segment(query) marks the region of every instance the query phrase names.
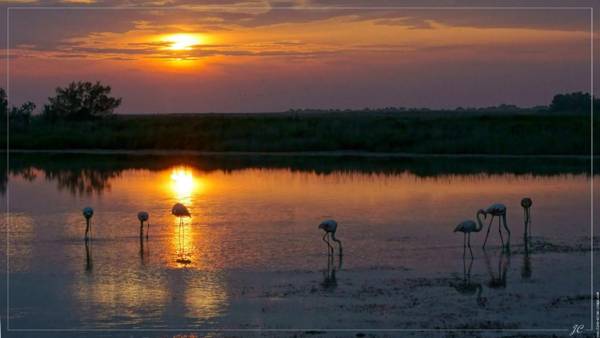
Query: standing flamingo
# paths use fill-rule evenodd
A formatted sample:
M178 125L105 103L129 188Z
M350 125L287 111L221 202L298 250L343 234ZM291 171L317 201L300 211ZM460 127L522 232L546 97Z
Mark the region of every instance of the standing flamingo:
M322 229L326 232L323 237L323 241L327 243L330 253L333 254L334 250L333 246L330 243L328 239L329 235L333 241L337 242L339 247L339 255L342 256L342 245L341 241L336 238L335 235L337 228L338 223L334 220L326 220L319 224L318 229Z
M457 225L453 232L463 232L464 236L463 247L463 258L465 255L467 245L473 258L473 255L470 243L470 234L473 232L477 232L482 231L483 225L479 218L477 218L478 222L477 223L471 220L466 220Z
M190 259L184 257L183 248L182 249L183 243L182 245L184 235L183 218L186 217L191 218L191 215L188 210L184 205L180 203L176 203L172 208L172 214L180 219L179 230L179 239L180 251L181 257L176 262L187 264L191 263Z
M85 216L86 223L86 227L84 239L86 241L88 241L88 233L91 232L91 219L93 215L94 212L92 208L90 207L85 207L82 211L84 218Z
M146 221L147 228L146 235L146 239L148 239L149 227L149 222L147 222L149 218L149 216L148 212L143 211L139 211L137 215L138 219L140 222L140 238L144 237L143 236L144 221L145 223Z
M504 247L504 243L501 230L501 222L508 234L507 248L510 244L510 231L507 225L506 218L506 205L498 203L492 205L485 209L481 209L477 212L477 216L478 222L481 222L480 215L484 215L485 219L489 213L492 217L490 221L484 242L483 247L484 249L487 242L491 227L492 223L493 223L494 217L498 217L499 222L498 228L502 244Z
M523 207L524 211L524 223L525 227L524 232L524 236L526 240L530 237L531 237L531 227L530 229L531 222L530 209L532 205L532 201L530 197L526 197L521 200L521 206Z

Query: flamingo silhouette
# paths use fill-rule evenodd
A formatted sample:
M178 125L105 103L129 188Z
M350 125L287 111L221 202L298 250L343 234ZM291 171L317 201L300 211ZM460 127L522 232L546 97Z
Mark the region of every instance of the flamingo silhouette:
M172 214L180 219L179 228L179 236L180 256L177 260L178 263L188 264L192 262L190 259L185 257L185 253L183 251L183 241L184 235L183 218L191 218L191 215L188 210L184 205L180 203L176 203L172 208Z
M527 240L528 237L531 237L531 220L530 209L532 205L532 201L530 197L526 197L521 200L521 206L523 207L524 211L524 238Z
M325 233L322 239L328 246L330 254L333 254L334 248L330 243L328 239L330 236L333 241L338 242L339 250L339 255L342 256L342 245L341 241L336 238L335 235L337 229L338 223L334 220L325 220L319 224L318 229L324 229Z
M85 207L82 211L84 217L86 221L86 227L84 239L87 243L89 236L88 238L88 233L92 232L91 231L91 219L94 213L93 209L90 207Z
M498 228L502 245L504 246L503 236L501 230L501 222L508 234L507 248L510 244L510 231L507 225L506 218L506 205L498 203L492 205L485 209L481 209L477 212L477 216L478 222L481 222L480 215L484 215L485 219L489 213L492 217L489 224L485 239L483 244L483 248L485 248L494 218L494 217L498 217Z
M470 243L470 236L472 232L477 232L482 231L483 225L479 218L477 218L478 222L477 223L471 220L466 220L457 225L453 232L463 232L464 236L463 249L463 259L466 252L467 245L473 258L473 254Z
M148 239L149 229L149 222L147 222L149 218L149 216L148 212L143 211L139 211L137 215L138 219L140 222L140 238L144 237L143 236L144 221L145 223L146 221L147 228L146 235L146 239Z

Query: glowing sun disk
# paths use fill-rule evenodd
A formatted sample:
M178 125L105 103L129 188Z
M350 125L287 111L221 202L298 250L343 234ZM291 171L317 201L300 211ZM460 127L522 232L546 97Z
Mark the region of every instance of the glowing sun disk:
M167 37L163 40L170 43L168 49L173 50L191 50L193 46L200 44L201 40L199 36L192 34L188 34L182 33L180 34L176 34L165 36Z

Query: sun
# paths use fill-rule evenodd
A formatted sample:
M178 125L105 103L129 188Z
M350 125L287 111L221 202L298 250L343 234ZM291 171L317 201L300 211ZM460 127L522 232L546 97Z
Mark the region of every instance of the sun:
M163 39L170 44L166 49L173 50L191 50L194 46L198 45L202 42L202 38L196 34L183 33L179 33L181 34L176 34L168 35Z

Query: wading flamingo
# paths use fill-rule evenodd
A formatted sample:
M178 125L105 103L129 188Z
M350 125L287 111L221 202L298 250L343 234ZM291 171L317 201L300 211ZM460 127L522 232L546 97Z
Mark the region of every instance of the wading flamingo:
M531 230L530 226L531 224L531 220L530 209L532 205L532 201L530 197L526 197L521 200L521 206L523 207L524 211L524 224L525 226L524 231L524 235L525 239L526 239L531 236Z
M184 234L183 219L184 217L191 218L191 215L188 210L184 205L180 203L176 203L172 208L172 214L180 219L179 230L179 239L180 253L180 257L177 262L185 264L191 263L191 260L185 257L185 253L183 251L183 242Z
M144 222L148 222L146 224L147 228L146 233L146 239L148 239L149 227L149 221L148 223L149 216L148 212L143 211L139 211L137 215L138 219L140 222L140 238L144 237L143 236L143 234Z
M483 225L479 218L477 218L478 222L477 223L471 220L466 220L457 225L453 232L463 232L464 236L463 247L463 258L465 255L467 245L473 258L473 255L470 243L470 234L473 232L479 232L483 229Z
M89 237L88 238L88 233L91 232L91 219L93 215L94 212L92 208L90 207L85 207L82 211L84 217L86 221L86 227L84 239L87 241Z
M481 209L477 212L477 216L478 222L481 222L480 215L484 215L486 219L488 214L492 216L488 228L485 239L483 244L483 248L485 248L493 221L494 217L498 217L498 228L502 244L504 247L504 243L501 230L501 222L508 234L507 248L510 244L510 231L507 225L506 218L506 206L502 204L498 203L492 205L485 209Z
M336 238L335 235L337 228L338 223L334 220L326 220L321 223L320 223L318 227L320 229L324 229L325 233L323 237L323 241L327 243L330 252L333 254L334 250L333 246L330 243L328 239L330 235L332 240L338 243L339 249L339 254L341 257L342 253L342 245L341 241Z

